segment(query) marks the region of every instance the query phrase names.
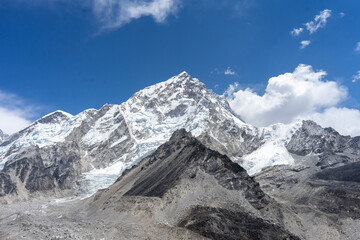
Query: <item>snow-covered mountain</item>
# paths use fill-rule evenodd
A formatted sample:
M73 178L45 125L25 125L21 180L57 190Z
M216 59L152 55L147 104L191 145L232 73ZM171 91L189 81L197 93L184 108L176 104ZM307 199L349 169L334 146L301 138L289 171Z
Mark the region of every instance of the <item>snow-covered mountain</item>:
M31 202L2 205L2 209L6 216L0 220L0 231L16 240L21 236L31 236L35 239L57 236L76 236L81 239L91 235L100 237L124 234L129 238L149 238L149 229L154 238L193 238L189 230L204 236L238 238L243 232L246 240L261 236L278 239L360 239L359 229L360 209L359 173L360 167L360 137L343 136L331 128L324 128L311 121L299 121L289 124L277 124L263 128L257 128L246 123L233 113L224 97L215 94L202 83L185 72L166 81L144 89L136 93L127 101L119 105L104 105L100 110L92 109L86 110L75 116L61 111L51 113L36 121L23 130L8 137L0 144L0 202L10 203L16 200L40 197ZM51 198L65 196L77 196L70 204L53 205L40 202L48 199L47 195ZM93 193L100 188L105 188L89 198L83 199L77 197ZM123 174L123 170L134 166ZM34 226L28 222L38 222Z
M294 133L303 125L300 121L289 125L278 124L265 128L257 128L245 123L233 113L224 97L216 94L197 79L193 78L188 73L184 72L168 80L146 88L136 93L127 101L119 105L104 105L100 110L88 109L75 116L61 111L51 113L36 121L21 131L12 135L0 144L0 170L0 184L6 185L10 187L0 189L0 195L15 193L26 196L28 191L32 192L59 189L78 189L82 192L92 193L98 189L106 187L115 181L123 170L135 164L169 139L173 132L180 128L184 128L208 147L227 155L234 161L240 163L250 174L254 174L269 166L281 164L295 164L294 160L286 147ZM34 181L29 184L29 178Z

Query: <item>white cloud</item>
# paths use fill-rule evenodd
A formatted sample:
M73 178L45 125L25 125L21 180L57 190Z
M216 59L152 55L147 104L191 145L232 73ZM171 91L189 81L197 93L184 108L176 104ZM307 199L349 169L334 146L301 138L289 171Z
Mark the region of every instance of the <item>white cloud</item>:
M354 83L359 80L360 80L360 70L356 73L358 74L353 75L353 79L352 82Z
M355 49L356 52L360 52L360 42L357 42Z
M333 81L325 81L326 72L321 70L315 71L308 65L301 64L291 73L287 73L274 77L270 78L264 94L260 95L255 92L251 89L240 89L238 84L230 85L225 94L233 111L240 116L247 122L259 126L266 126L276 123L290 123L297 119L312 119L324 126L332 126L343 134L349 134L353 135L360 134L360 114L358 110L345 108L336 108L340 103L347 98L348 94L346 87L340 85ZM347 117L346 121L337 114L342 113ZM353 125L350 127L346 126L350 121Z
M33 117L38 108L39 107L27 105L24 100L13 94L8 93L1 91L0 92L0 129L4 131L5 133L10 134L14 133L22 129L30 124Z
M318 30L320 28L324 28L326 25L327 20L330 16L331 18L331 10L327 9L321 11L319 15L316 15L313 21L308 22L304 24L311 35L312 34Z
M312 43L311 42L310 40L304 40L300 42L301 46L300 45L300 49L303 49Z
M234 71L229 67L225 70L224 74L227 75L236 75L236 72Z
M300 27L301 28L296 29L298 28L294 28L290 33L293 37L299 36L303 31L304 29Z
M341 18L345 17L346 14L344 12L340 12L340 14L339 14Z
M360 111L356 109L342 108L331 107L327 109L321 113L315 113L307 117L313 120L319 124L323 127L331 127L335 129L340 133L344 135L360 136L360 123L359 125L360 117Z
M103 25L103 29L111 29L120 27L132 21L132 20L140 18L144 16L151 16L156 22L160 23L165 21L168 16L177 12L181 4L181 0L154 0L150 1L144 0L93 0L93 9L96 16L101 21Z

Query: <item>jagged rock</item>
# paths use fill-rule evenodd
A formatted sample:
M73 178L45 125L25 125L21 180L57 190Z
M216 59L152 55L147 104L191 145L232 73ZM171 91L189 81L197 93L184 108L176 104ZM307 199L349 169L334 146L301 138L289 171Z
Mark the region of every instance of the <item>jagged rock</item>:
M64 143L59 143L54 146L49 146L42 148L30 146L18 154L12 159L6 162L4 168L0 173L0 177L2 184L0 184L0 193L3 197L7 194L16 194L18 198L27 199L28 197L28 193L40 192L44 192L44 194L54 193L56 189L63 190L72 190L76 189L77 181L80 175L82 167L81 168L80 156L75 143L68 142Z
M286 145L289 152L302 156L307 155L311 153L315 154L319 157L319 161L316 163L318 167L325 168L350 162L359 161L360 150L359 145L359 137L342 136L338 132L331 128L323 128L314 122L312 121L303 121L302 127L297 130Z

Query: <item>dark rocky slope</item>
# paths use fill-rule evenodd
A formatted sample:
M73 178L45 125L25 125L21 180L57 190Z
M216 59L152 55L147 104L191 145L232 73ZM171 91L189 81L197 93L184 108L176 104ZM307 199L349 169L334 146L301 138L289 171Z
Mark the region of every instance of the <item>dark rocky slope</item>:
M232 240L251 239L266 240L275 239L284 240L297 239L297 237L292 236L287 232L286 232L278 226L265 221L261 218L255 217L245 212L234 212L227 209L197 206L192 208L189 215L179 223L179 227L184 227L188 229L211 239L224 240Z

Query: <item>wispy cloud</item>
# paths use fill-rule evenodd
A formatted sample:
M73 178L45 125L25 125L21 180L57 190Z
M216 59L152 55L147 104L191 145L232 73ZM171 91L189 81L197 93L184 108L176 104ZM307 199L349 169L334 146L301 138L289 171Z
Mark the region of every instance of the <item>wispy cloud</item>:
M340 17L341 18L345 17L346 14L343 12L341 12L339 13Z
M311 34L315 33L316 32L321 28L324 28L326 25L328 18L332 17L331 16L332 11L328 9L324 9L324 10L314 17L314 20L303 24L309 32ZM300 35L305 29L301 27L299 28L295 28L289 33L294 37L296 37Z
M224 74L227 75L236 75L236 72L234 71L229 67L225 70Z
M282 74L278 76L270 78L264 94L260 95L250 88L240 89L238 84L230 85L225 94L233 111L243 118L246 121L257 126L266 126L277 123L289 123L297 119L311 119L325 127L331 126L343 134L360 135L360 111L356 109L340 108L337 106L348 97L348 93L347 88L334 81L325 81L326 72L322 70L314 71L312 67L308 65L300 64L293 72Z
M37 113L40 107L33 105L28 104L26 101L14 94L8 93L0 90L0 129L4 131L5 133L10 134L14 133L22 129L30 124L33 118Z
M295 28L289 33L294 37L299 36L303 31L304 30L301 26L300 28Z
M162 23L166 20L168 16L176 14L181 6L181 0L154 0L150 1L142 0L93 0L93 9L96 16L102 24L102 29L111 29L118 28L136 19L140 18L144 16L151 16L157 23Z
M300 44L300 49L303 49L311 44L311 41L309 40L304 40L300 42L301 46Z
M355 51L360 53L360 42L357 42L355 47Z
M326 9L322 11L321 11L319 15L316 15L313 21L308 22L303 25L305 25L307 29L310 33L311 34L315 33L319 28L323 28L326 26L327 20L330 16L331 18L331 10L327 9Z
M234 76L238 75L237 72L233 71L231 67L227 67L226 69L220 68L221 69L217 68L214 68L210 73L210 75L216 74L217 75L223 75Z
M353 77L351 78L353 78L352 82L354 83L358 81L359 79L360 81L360 70L356 73L358 74L353 75Z

